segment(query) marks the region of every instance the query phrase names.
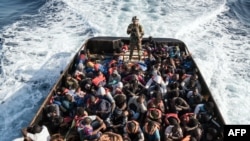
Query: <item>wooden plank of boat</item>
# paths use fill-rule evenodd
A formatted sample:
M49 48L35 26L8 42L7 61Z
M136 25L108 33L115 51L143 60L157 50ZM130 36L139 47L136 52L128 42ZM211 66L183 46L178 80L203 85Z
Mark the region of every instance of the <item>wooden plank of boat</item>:
M94 37L87 40L81 47L77 53L62 73L44 101L32 120L29 126L32 126L36 124L44 124L44 120L45 114L44 108L49 104L51 104L51 99L56 93L58 88L62 87L63 83L67 74L73 74L76 68L76 62L81 52L85 53L87 57L97 61L97 62L101 62L105 59L109 58L113 58L115 56L122 56L123 58L122 62L125 63L127 59L129 52L122 52L118 53L114 51L120 47L120 43L129 44L129 38L125 37ZM224 121L219 109L215 102L209 89L202 75L199 71L199 69L192 57L191 59L194 64L194 68L196 68L196 72L198 75L198 79L201 85L201 93L203 97L203 103L210 101L214 102L215 106L212 112L215 114L208 120L215 120L219 127L217 136L218 135L221 141L223 138L223 129ZM185 54L189 54L189 51L185 44L181 41L176 39L166 38L154 38L154 40L158 45L163 43L167 45L168 47L173 46L173 47L178 46L181 52L185 52ZM61 135L65 137L68 140L79 139L79 136L74 125L73 127L67 126L68 127L63 129L59 130ZM135 50L134 53L131 64L138 63L137 55ZM142 44L144 45L148 41L147 37L142 40ZM162 139L164 138L164 131L161 131ZM165 118L166 113L165 112L161 118ZM148 59L145 55L143 59ZM71 125L72 121L67 124ZM164 129L160 129L165 131L165 126ZM201 123L204 124L206 123Z

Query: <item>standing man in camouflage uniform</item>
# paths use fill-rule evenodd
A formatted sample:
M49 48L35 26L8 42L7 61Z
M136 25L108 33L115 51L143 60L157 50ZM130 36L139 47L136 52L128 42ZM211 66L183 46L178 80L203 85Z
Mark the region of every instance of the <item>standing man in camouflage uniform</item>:
M139 60L141 59L141 54L140 54L142 46L141 47L142 38L144 34L144 32L143 28L141 24L139 24L139 20L135 15L132 19L132 23L130 24L129 25L127 29L127 34L130 34L130 53L129 60L130 62L133 54L133 51L136 46L137 47Z

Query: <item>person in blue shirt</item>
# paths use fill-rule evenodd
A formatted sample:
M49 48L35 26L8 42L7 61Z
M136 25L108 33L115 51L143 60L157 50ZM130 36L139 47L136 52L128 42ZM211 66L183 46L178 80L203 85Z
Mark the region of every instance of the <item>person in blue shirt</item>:
M161 140L159 131L158 126L154 121L148 121L150 122L146 122L143 128L143 132L146 140L149 141L159 141Z

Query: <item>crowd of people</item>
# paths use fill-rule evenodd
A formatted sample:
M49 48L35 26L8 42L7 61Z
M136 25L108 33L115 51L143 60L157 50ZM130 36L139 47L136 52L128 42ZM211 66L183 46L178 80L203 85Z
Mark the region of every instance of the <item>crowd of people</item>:
M128 26L127 33L131 35L130 40L130 46L122 43L116 54L110 59L105 58L101 60L90 58L86 52L82 50L74 63L72 70L65 75L60 87L56 89L55 93L50 102L44 109L44 116L42 125L35 125L22 130L25 140L42 141L59 141L66 140L71 141L75 140L86 141L222 141L221 125L217 122L215 110L215 106L212 100L206 97L203 93L197 69L190 55L180 48L178 44L158 43L151 37L142 45L142 38L144 34L143 28L138 22L138 18L133 16L132 23ZM129 61L122 60L120 54L129 50L130 48ZM133 52L136 47L138 51L138 60L133 60ZM139 53L144 49L144 54Z
M66 128L65 138L69 140L71 135L76 132L74 136L75 140L88 141L94 140L99 141L163 141L222 141L221 126L216 120L216 116L214 112L214 104L210 99L205 99L202 93L202 87L199 81L198 72L193 63L190 55L185 52L181 51L177 44L169 47L167 43L156 43L151 36L148 41L143 45L145 51L144 56L146 56L143 61L126 62L120 59L119 55L115 56L111 59L96 60L88 57L84 50L79 54L72 71L65 75L62 84L56 91L49 104L44 109L44 125L27 128L23 131L24 136L34 140L41 137L43 141L47 139L52 141L55 137L62 138L59 133Z

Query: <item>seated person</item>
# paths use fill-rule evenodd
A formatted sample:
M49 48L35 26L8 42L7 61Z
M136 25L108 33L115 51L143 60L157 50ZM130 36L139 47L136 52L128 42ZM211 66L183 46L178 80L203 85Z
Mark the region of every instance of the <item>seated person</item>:
M166 126L171 125L173 125L175 123L180 123L181 122L179 118L177 113L168 113L164 115L166 116L165 117L164 121Z
M160 92L156 92L155 94L156 96L152 98L148 101L147 107L148 109L151 108L156 108L160 110L164 113L165 112L165 108L162 98L162 94Z
M81 121L87 116L88 116L88 114L83 107L77 107L76 116L75 114L73 121L74 119L75 127L79 127Z
M100 97L98 98L102 98L109 101L111 104L111 112L113 112L115 107L115 101L110 91L111 90L107 88L100 85L96 86L94 86L94 87L96 91L95 96Z
M161 140L160 135L160 133L158 125L153 121L148 121L150 122L146 122L143 128L144 136L145 134L145 139L148 141L159 141Z
M160 127L161 127L162 121L162 111L156 108L151 108L147 110L147 114L145 120L146 122L153 121Z
M128 138L129 140L134 141L143 141L145 140L143 132L141 129L141 128L138 122L134 120L130 120L132 121L128 121L125 126L123 132L123 138L126 139Z
M71 76L73 75L68 74L65 76L66 78L65 82L63 82L64 86L69 89L71 90L75 90L79 85L78 82L79 81Z
M73 114L73 112L72 114L74 108L76 107L76 103L73 96L71 94L67 93L63 96L61 96L55 97L53 103L57 104L62 112L62 115L65 116L69 116Z
M196 140L200 141L202 136L202 127L200 126L200 122L196 119L194 117L190 117L190 118L186 123L182 123L182 127L184 135L190 135L196 139Z
M145 95L142 94L138 96L134 96L129 99L128 104L128 109L129 111L134 113L132 117L132 119L135 119L136 120L143 117L143 116L147 111L146 103L145 99Z
M81 141L86 140L96 140L100 137L102 133L101 132L102 128L104 131L106 128L106 126L104 122L97 116L86 116L81 122L77 129L78 133L79 133ZM96 120L98 122L92 122Z
M179 113L177 114L181 115L189 111L190 110L190 106L189 105L186 101L186 100L180 97L174 97L171 101L171 108L172 112Z
M32 139L30 140L37 141L50 141L50 134L46 126L44 125L41 126L36 124L37 125L31 126L26 128L26 127L22 129L22 133L24 137L25 138Z
M49 128L49 132L53 134L59 132L59 131L61 128L62 127L68 125L66 124L68 123L64 122L64 118L61 115L61 113L58 105L56 104L50 104L48 105L44 108L45 117L44 122L44 124Z
M118 94L114 96L115 102L116 102L116 106L114 111L112 115L112 120L113 128L115 128L117 130L121 130L121 129L126 123L128 119L128 113L127 108L126 95L122 94Z
M200 118L199 116L203 114L207 114L211 116L215 115L214 114L214 103L210 101L207 101L209 102L198 104L197 104L194 110L194 115L195 113L194 117L198 119Z
M109 101L102 98L97 97L93 95L92 94L88 100L87 101L87 105L86 110L89 114L93 115L91 114L95 114L97 115L104 120L108 124L110 124L110 118L112 113L111 112L112 109L111 104Z
M183 134L181 126L180 127L179 123L175 122L177 123L175 123L172 125L168 125L165 130L165 141L178 141L182 139L183 138Z

